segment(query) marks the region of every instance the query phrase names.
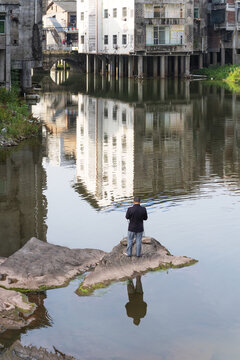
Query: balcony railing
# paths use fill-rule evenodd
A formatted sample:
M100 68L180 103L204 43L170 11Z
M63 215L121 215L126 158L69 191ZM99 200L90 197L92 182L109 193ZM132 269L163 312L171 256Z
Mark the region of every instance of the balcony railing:
M185 19L183 18L146 18L148 19L144 18L147 20L147 24L152 25L184 25L185 23Z

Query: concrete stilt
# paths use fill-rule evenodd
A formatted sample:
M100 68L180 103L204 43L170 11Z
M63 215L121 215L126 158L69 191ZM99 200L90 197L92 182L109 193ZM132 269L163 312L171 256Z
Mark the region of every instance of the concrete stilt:
M166 62L168 61L164 61L168 59L164 57L166 56L161 56L160 71L160 76L161 78L165 78L166 74Z
M153 76L155 79L158 75L158 58L159 57L155 56L153 58Z
M199 69L202 69L203 67L203 54L200 54L199 57Z
M213 65L217 65L217 52L213 52L212 55L213 53Z
M175 56L174 59L174 77L178 77L178 56Z
M206 56L206 66L208 67L210 65L211 61L210 53L207 53Z
M143 77L143 56L139 56L138 59L138 77L141 78Z
M106 74L106 59L103 55L101 60L102 60L101 66L102 64L102 67L101 72L103 76Z
M119 78L124 76L124 60L123 56L120 55L119 58Z
M145 56L143 58L143 64L144 62L143 68L143 72L145 77L146 76L147 78L148 74L148 58L149 57Z
M168 77L169 75L169 58L167 55L164 60L165 60L165 77ZM163 58L164 57L161 57L161 63Z
M180 70L181 76L184 76L185 71L185 67L184 56L181 56L180 59Z
M166 83L165 85L166 81L164 80L163 79L160 83L160 96L162 101L166 100L165 99L165 89Z
M91 56L92 55L88 54L86 56L86 73L88 74L92 72L92 61Z
M133 56L129 56L128 59L128 76L129 78L133 77L133 60L134 60Z
M140 80L140 82L138 82L138 101L141 102L143 101L143 84Z
M224 66L225 64L225 49L223 41L221 43L221 66Z
M110 73L111 77L115 77L116 75L116 59L114 55L111 57L110 64Z
M190 56L188 55L186 56L185 57L185 77L189 77L190 75Z
M94 55L94 75L97 75L98 73L98 56L96 55Z

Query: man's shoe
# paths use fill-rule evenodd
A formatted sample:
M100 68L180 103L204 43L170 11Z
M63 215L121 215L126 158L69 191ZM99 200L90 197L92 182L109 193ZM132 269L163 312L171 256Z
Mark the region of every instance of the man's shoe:
M128 257L132 257L130 256L125 252L122 254Z

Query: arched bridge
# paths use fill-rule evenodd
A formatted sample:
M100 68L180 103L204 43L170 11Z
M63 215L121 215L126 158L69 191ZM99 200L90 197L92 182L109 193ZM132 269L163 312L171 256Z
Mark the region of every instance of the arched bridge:
M70 68L74 68L79 70L83 69L85 63L85 59L82 55L75 52L64 50L46 50L44 51L43 52L43 64L42 66L44 71L50 71L50 70L54 64L61 60L63 60L67 62L70 66Z

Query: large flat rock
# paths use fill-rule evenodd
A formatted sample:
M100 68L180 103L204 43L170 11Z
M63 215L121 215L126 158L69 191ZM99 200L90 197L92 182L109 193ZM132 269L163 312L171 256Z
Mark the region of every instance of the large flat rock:
M17 292L12 290L8 290L0 288L0 333L2 333L8 329L19 329L28 325L31 321L30 316L36 309L36 305L32 303L28 302L26 296Z
M92 249L72 249L43 242L35 238L32 238L19 250L4 261L0 266L0 287L3 287L7 289L18 289L34 291L40 291L49 288L60 287L66 285L70 279L74 278L77 275L95 267L105 254L104 251Z
M111 282L133 277L137 274L141 274L150 270L161 269L184 267L196 263L196 260L183 256L174 256L170 254L168 250L153 238L146 237L143 238L142 251L142 257L138 258L136 256L128 257L123 254L126 250L127 240L125 239L115 246L111 252L105 255L96 267L93 272L91 272L87 275L77 291L77 294L82 295L89 295L94 289L106 286ZM134 244L133 251L133 255L137 252Z

